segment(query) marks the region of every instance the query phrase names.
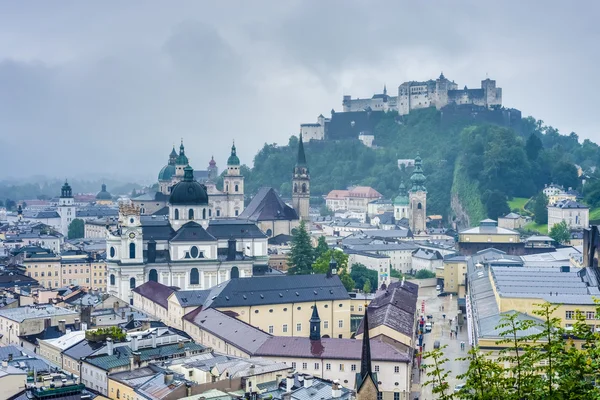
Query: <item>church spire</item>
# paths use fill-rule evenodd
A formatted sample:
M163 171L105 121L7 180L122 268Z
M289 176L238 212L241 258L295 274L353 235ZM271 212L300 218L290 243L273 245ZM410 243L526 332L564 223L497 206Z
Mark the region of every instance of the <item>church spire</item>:
M320 328L321 321L318 312L316 302L315 303L313 307L312 315L309 321L310 323L310 334L309 336L310 340L319 340L321 339Z
M386 95L387 95L387 89L385 84L384 83L383 94Z
M377 374L372 371L369 329L368 316L368 307L365 303L365 312L363 322L362 355L361 353L361 368L360 373L357 373L356 380L356 385L357 399L361 400L369 398L369 390L364 386L370 379L376 393L379 393L377 381Z
M306 164L306 160L303 143L302 134L303 133L300 133L299 138L299 142L297 158L296 166L305 166Z

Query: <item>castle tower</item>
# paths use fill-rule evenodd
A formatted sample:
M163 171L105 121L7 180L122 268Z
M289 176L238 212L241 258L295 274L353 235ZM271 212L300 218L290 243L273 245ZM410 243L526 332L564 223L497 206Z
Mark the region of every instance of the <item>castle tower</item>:
M313 307L312 315L309 321L310 323L310 334L309 336L310 340L320 340L321 338L320 327L321 329L321 321L318 312L316 302Z
M309 171L306 160L302 138L302 134L300 134L297 161L293 171L292 190L292 204L301 220L309 221L310 180Z
M415 167L410 179L412 185L409 194L409 221L410 227L414 234L425 231L426 227L426 203L427 191L425 187L425 182L426 178L422 169L422 161L418 153L415 159Z
M365 303L365 312L363 322L362 354L361 357L361 372L356 374L356 400L368 400L377 399L379 393L377 381L377 374L372 371L372 366L369 329L368 316L368 308Z
M182 139L180 146L179 154L176 159L175 163L176 171L175 175L181 179L184 175L184 168L189 165L189 161L186 155L185 156L185 151Z
M224 215L218 215L222 217L236 217L243 211L244 205L244 178L241 174L240 165L240 161L237 155L235 143L233 143L231 149L231 153L227 161L227 172L224 178L223 185L224 193L227 194L227 204L224 211Z
M409 200L408 193L405 186L403 180L399 187L399 192L398 196L394 199L393 203L394 209L394 217L397 222L404 218L409 218Z
M76 217L76 209L74 204L74 200L72 194L72 190L70 186L66 180L61 189L61 195L59 199L59 202L57 211L60 216L61 220L61 232L66 238L68 235L68 228L70 224Z

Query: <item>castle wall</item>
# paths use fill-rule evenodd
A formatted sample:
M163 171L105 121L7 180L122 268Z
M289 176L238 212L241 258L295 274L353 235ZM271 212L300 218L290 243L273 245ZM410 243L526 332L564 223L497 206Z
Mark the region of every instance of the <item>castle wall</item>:
M324 140L325 127L320 124L302 124L300 129L302 136L303 142L307 142L311 140Z

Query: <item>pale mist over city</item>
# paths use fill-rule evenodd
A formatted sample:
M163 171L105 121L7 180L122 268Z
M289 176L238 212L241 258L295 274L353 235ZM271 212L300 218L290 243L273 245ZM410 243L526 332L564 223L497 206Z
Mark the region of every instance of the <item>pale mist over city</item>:
M176 0L0 1L0 400L463 400L600 400L600 135L598 112L600 36L599 1L540 1Z

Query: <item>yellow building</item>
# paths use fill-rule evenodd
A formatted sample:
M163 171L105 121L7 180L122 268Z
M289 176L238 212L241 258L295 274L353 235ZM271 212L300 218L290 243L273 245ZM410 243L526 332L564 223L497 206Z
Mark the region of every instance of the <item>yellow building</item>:
M459 293L461 286L463 291L466 283L467 264L467 260L466 256L456 255L444 259L443 263L444 265L443 271L444 287L444 291L448 293Z
M52 288L61 287L62 283L61 278L61 260L59 256L49 250L39 248L39 251L32 253L26 253L22 264L25 266L27 276L31 277L37 280L42 287Z
M487 219L480 222L480 225L477 227L466 229L459 232L459 250L461 254L470 255L489 248L494 248L505 252L508 254L524 254L524 244L520 239L520 234L514 230L499 227L495 220Z

